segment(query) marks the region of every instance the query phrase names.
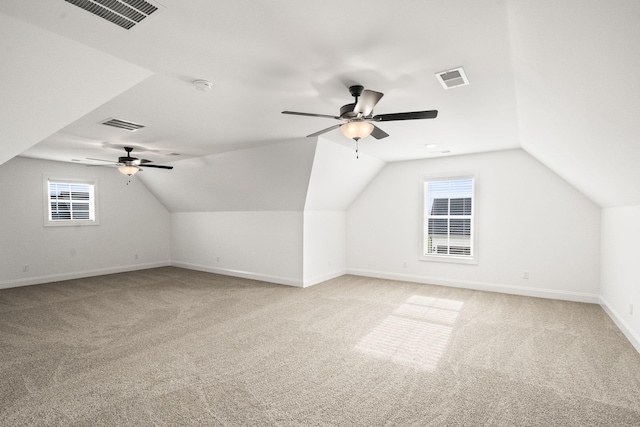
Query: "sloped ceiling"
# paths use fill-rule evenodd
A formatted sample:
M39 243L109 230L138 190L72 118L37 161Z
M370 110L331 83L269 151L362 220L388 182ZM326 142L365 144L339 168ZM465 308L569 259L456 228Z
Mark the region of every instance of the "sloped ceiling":
M305 204L305 211L346 211L350 205L369 183L384 167L385 163L379 159L364 153L357 154L353 148L348 148L324 139L320 139L317 144Z
M170 174L163 170L147 169L139 173L147 186L170 212L263 211L303 211L316 145L316 140L295 139L254 148L239 150L184 160L176 163L176 167Z
M1 59L0 134L0 164L18 155L76 120L87 112L103 104L153 74L145 69L94 49L0 13L0 55Z
M524 149L567 180L601 206L640 205L640 79L640 3L636 0L617 0L613 2L588 0L552 2L541 1L514 1L508 3L521 145Z
M0 71L0 88L11 95L10 107L3 96L2 109L17 114L0 117L1 124L11 148L7 155L96 164L86 158L117 159L126 144L142 157L176 166L173 171L148 171L141 177L172 210L258 208L250 201L269 194L245 193L246 200L213 201L222 192L197 181L199 175L216 184L244 181L228 178L246 172L246 167L203 172L210 163L251 164L263 154L262 171L294 169L293 176L309 183L312 166L327 171L344 150L318 151L309 163L316 141L305 144L304 136L336 123L330 119L281 115L286 110L336 115L340 106L353 101L346 88L354 83L385 93L375 113L438 109L438 119L380 124L391 137L377 141L370 137L361 141L361 153L385 162L454 155L522 147L603 206L640 204L638 159L638 93L639 1L606 1L460 0L389 1L371 0L304 2L285 0L214 2L207 0L162 0L162 11L128 32L61 0L3 0L0 4L2 23L3 49L24 45L30 59L15 50ZM328 202L328 190L311 182L310 194L292 192L298 200L280 199L277 175L270 190L281 205L261 204L280 211L295 207L344 205L348 201ZM471 85L444 91L433 74L463 65ZM98 122L113 116L147 125L135 133L103 127ZM21 91L14 86L26 85L30 75L46 79L53 92ZM321 138L352 149L352 144L335 129ZM212 81L211 92L197 92L191 83L198 78ZM180 208L171 201L176 189L188 194ZM34 49L33 35L44 41L42 50ZM45 115L32 106L46 103ZM29 120L30 132L20 130ZM87 70L93 61L99 70ZM62 55L48 56L58 48Z

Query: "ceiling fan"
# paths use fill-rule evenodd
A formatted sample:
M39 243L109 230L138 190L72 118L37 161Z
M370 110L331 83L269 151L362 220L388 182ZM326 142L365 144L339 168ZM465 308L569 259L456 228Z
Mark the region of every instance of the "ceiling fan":
M354 85L349 87L349 91L355 99L354 103L347 104L341 107L339 116L289 111L284 111L281 113L286 114L326 118L330 118L343 121L344 123L335 125L311 134L307 137L312 137L320 135L338 128L340 128L344 135L357 141L365 137L370 135L377 139L385 138L389 136L386 132L376 126L372 122L381 122L407 120L428 119L437 118L438 110L396 113L373 115L373 109L383 96L383 93L370 90L365 90L363 86L359 85Z
M124 174L129 176L129 177L142 170L141 168L146 168L173 169L173 166L169 166L152 164L150 160L144 159L139 159L131 156L131 152L133 151L133 147L123 147L126 152L126 156L119 157L117 163L109 160L90 158L86 158L89 160L101 161L111 163L117 166L119 171Z

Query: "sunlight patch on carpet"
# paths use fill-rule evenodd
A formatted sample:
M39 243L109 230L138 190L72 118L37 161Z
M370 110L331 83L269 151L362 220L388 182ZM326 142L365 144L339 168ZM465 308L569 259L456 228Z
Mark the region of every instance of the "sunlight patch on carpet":
M464 303L460 301L414 295L409 298L367 335L360 340L354 349L359 352L375 357L387 359L395 363L421 370L434 371L448 344L453 326Z

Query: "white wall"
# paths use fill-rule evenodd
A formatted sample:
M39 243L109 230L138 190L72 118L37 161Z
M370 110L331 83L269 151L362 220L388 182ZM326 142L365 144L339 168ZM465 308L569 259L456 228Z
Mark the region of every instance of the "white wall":
M354 150L320 137L317 142L304 208L303 286L310 286L346 273L346 209L380 171L384 166L385 162L363 153L357 159Z
M349 209L347 215L347 259L348 271L355 274L495 291L581 301L597 302L599 290L599 249L600 209L591 201L521 149L481 154L388 164ZM426 174L458 174L474 172L476 176L476 210L478 229L477 247L479 260L477 266L418 260L421 240L421 177ZM523 271L529 271L529 280L523 279Z
M304 215L304 245L303 270L304 274L303 281L304 286L308 286L322 282L346 273L346 211L306 211Z
M638 245L640 238L640 205L636 206L603 209L601 237L602 244L601 257L601 304L636 348L640 352L640 276L637 269L640 252ZM633 304L633 314L630 313L630 304Z
M172 175L157 176L147 184L171 212L171 248L173 264L181 267L295 286L303 286L303 209L317 142L310 139L298 139L176 162Z
M295 286L302 286L303 256L303 216L301 211L246 211L244 212L184 212L171 214L171 248L173 265L199 270Z
M225 153L204 158L175 162L174 174L155 177L148 185L172 211L172 260L175 265L206 271L296 286L308 286L344 274L346 270L346 208L382 168L385 163L366 154L357 160L354 153L339 145L322 139L308 140L285 141L286 142Z
M0 165L0 184L3 189L3 201L0 208L0 288L39 283L166 265L170 264L169 231L169 214L166 210L138 179L128 184L125 176L110 168L93 168L67 163L28 159L18 157ZM99 217L100 224L96 226L44 227L43 175L71 179L98 178ZM29 272L22 272L25 265L29 266Z

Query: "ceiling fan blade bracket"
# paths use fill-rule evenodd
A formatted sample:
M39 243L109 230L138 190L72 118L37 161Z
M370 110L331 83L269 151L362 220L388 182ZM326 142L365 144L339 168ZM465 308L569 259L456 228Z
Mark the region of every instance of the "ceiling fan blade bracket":
M355 103L350 103L352 104L347 104L342 106L340 109L340 119L347 120L352 119L357 117L357 113L354 113L354 109L356 105Z
M372 114L374 108L380 100L384 95L383 93L369 90L364 90L361 95L357 100L356 104L353 111L360 117L364 117L369 116Z

